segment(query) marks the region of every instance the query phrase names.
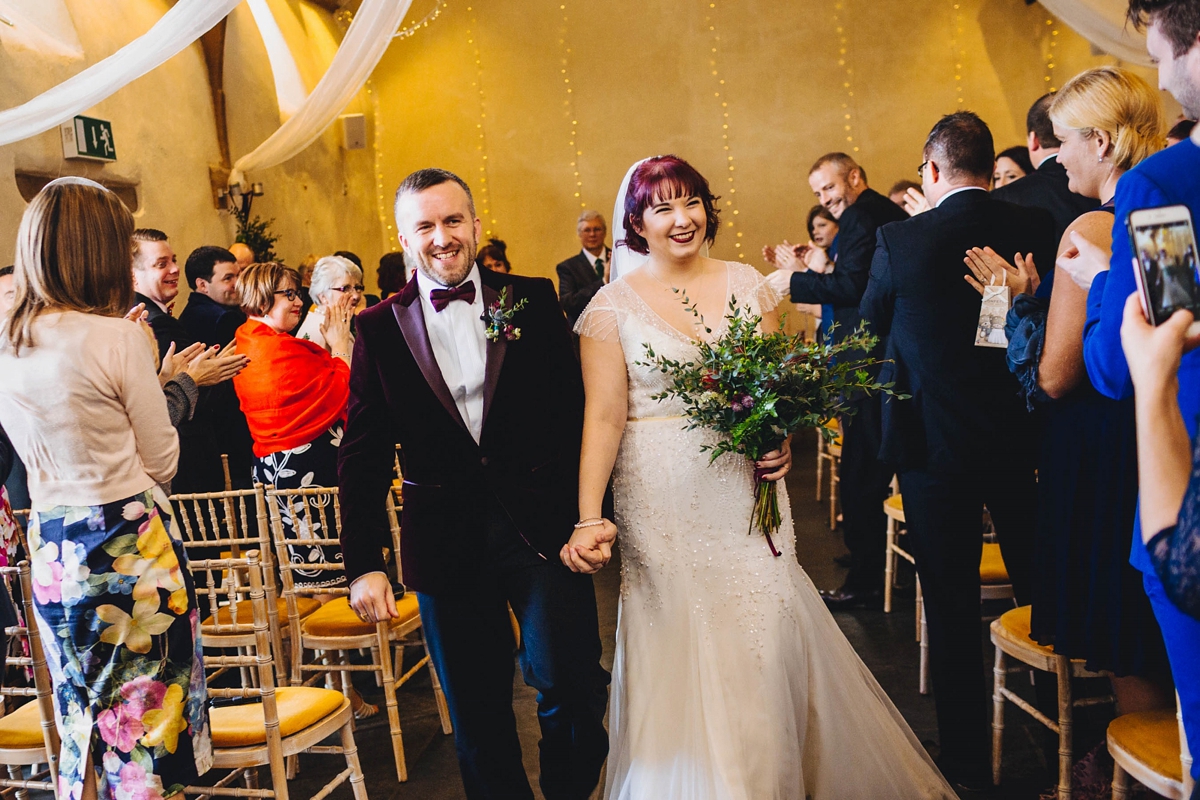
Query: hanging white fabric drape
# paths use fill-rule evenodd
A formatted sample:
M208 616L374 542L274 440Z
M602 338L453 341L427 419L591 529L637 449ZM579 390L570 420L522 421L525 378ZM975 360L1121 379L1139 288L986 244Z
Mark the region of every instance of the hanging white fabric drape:
M22 105L0 112L0 146L22 140L54 128L90 108L183 50L227 16L242 0L179 0L151 29L112 55Z
M271 136L253 151L236 160L230 182L242 182L244 172L270 167L288 160L306 148L326 130L361 89L382 57L411 6L412 0L363 0L328 70L300 109Z
M1153 66L1146 51L1144 34L1137 31L1125 22L1128 0L1040 0L1041 4L1096 47L1123 61L1144 66Z

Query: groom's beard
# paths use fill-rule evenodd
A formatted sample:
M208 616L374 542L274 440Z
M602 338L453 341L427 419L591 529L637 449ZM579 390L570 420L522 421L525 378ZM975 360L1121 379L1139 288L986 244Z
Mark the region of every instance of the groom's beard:
M465 241L457 243L460 249L459 258L465 257L465 261L450 266L437 260L429 252L419 251L414 254L417 267L428 279L443 286L453 287L463 282L474 265L477 253L477 247L475 241ZM436 252L445 252L444 248Z

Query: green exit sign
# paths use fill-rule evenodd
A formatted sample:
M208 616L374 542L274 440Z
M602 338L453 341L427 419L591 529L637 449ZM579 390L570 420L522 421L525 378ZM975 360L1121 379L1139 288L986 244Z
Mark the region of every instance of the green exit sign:
M76 116L71 122L63 123L60 129L64 156L66 158L112 161L117 159L111 121L81 116Z

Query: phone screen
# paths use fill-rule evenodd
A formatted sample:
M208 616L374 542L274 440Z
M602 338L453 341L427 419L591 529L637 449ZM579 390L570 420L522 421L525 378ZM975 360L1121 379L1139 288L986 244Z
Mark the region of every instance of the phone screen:
M1139 268L1139 279L1151 322L1157 325L1166 320L1177 310L1186 309L1195 313L1200 312L1200 286L1197 279L1197 253L1195 237L1189 216L1142 222L1137 211L1130 218L1130 231L1134 252Z

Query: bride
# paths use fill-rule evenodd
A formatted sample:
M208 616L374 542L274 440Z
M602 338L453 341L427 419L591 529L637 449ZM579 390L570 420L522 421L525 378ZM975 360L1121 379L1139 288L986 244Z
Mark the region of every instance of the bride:
M642 364L647 343L658 354L685 361L694 356L697 340L721 335L730 298L762 315L764 326L777 326L780 298L753 267L701 256L718 231L718 211L707 181L683 159L662 155L633 166L619 202L615 246L648 256L645 262L600 290L577 323L587 397L579 485L580 524L560 555L569 569L592 573L607 563L611 543L620 532L622 576L609 723L610 741L605 797L611 800L797 800L955 797L912 732L840 631L795 556L793 535L776 542L783 556L775 559L762 535L746 535L753 504L754 465L739 455L724 455L710 466L700 447L714 436L705 430L686 431L681 402L652 400L666 385L668 377ZM790 447L786 444L757 464L778 481L790 470ZM602 519L602 500L611 474L615 497L615 522ZM792 530L786 494L780 484L783 530ZM684 305L684 297L700 313L703 323Z

